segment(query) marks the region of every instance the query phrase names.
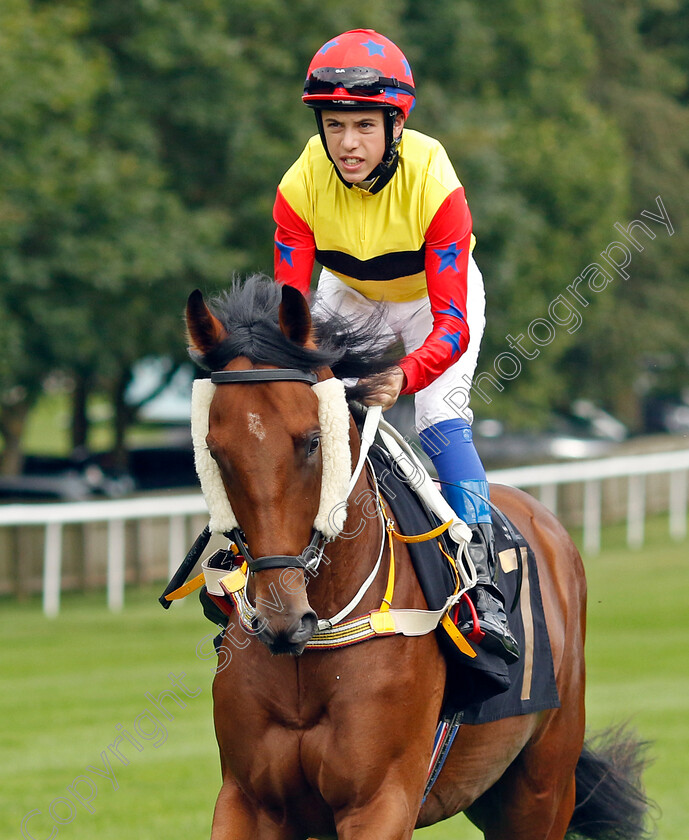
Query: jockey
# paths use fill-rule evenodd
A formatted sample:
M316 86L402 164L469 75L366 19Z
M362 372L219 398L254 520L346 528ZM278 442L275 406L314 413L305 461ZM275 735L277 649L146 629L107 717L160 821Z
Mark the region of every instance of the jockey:
M449 504L473 531L469 550L479 578L472 594L484 638L482 644L510 662L519 658L518 646L508 626L503 597L495 582L497 570L486 474L473 443L468 395L485 323L485 298L482 277L472 255L475 240L464 190L440 142L403 126L415 102L414 80L407 59L394 43L372 30L352 30L326 42L309 65L302 99L314 111L319 136L314 136L280 182L275 203L275 279L308 294L315 259L321 264L317 304L356 320L376 310L383 312L385 339L401 339L407 356L377 380L367 402L390 408L401 394L415 394L416 423L422 445L434 464ZM469 615L459 627L465 633L473 628Z

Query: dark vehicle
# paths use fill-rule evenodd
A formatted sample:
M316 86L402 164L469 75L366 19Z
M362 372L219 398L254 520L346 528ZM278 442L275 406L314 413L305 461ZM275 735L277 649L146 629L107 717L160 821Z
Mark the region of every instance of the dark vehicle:
M130 491L145 491L199 486L195 469L193 451L190 435L188 441L133 448L128 452L126 468L121 472L121 479L130 483ZM110 455L101 455L96 458L98 466L107 475L116 476L117 472L112 465Z
M119 497L132 490L132 483L125 478L108 475L102 468L89 457L78 456L63 458L47 456L26 456L23 473L17 476L0 476L0 502L67 501L81 501L94 498Z
M115 469L111 455L104 453L82 457L63 458L36 456L27 456L23 473L17 476L0 476L0 503L64 501L81 501L100 498L119 498L131 493L198 486L190 437L189 441L134 448L129 452L125 469Z

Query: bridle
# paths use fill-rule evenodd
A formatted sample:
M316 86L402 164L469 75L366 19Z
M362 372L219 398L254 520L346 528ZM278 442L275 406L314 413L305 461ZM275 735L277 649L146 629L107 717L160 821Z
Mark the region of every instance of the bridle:
M227 535L235 544L251 572L261 572L267 569L311 569L319 565L327 541L323 534L314 528L311 541L300 554L267 554L262 557L254 557L250 551L241 528L233 528ZM211 382L216 385L250 384L260 382L304 382L308 385L315 385L319 377L315 374L293 368L274 368L265 370L214 370L211 374Z
M294 369L257 369L230 371L213 371L210 378L213 384L254 383L261 382L290 381L301 381L313 386L318 380L317 374Z
M393 520L384 518L375 474L371 472L377 503L376 518L380 523L381 542L377 560L371 572L349 604L330 619L318 620L319 634L341 625L368 590L380 568L387 536L392 557L392 535L409 542L432 538L445 530L458 545L457 561L465 553L471 569L464 569L460 561L455 569L465 584L461 592L452 595L440 611L390 610L391 595L386 594L379 612L394 618L392 631L387 624L376 628L369 624L370 615L351 620L353 633L334 643L334 647L363 640L359 626L362 620L374 634L392 632L416 636L434 629L446 611L465 591L476 583L476 573L465 550L471 535L465 523L458 519L398 431L381 419L381 406L368 407L360 433L359 457L352 472L349 442L350 414L342 381L334 378L319 381L316 374L289 368L212 372L210 379L196 380L192 392L192 434L197 470L210 515L209 523L199 536L159 600L166 609L176 597L184 597L185 582L213 533L221 533L233 540L250 574L269 569L300 569L315 573L322 558L325 545L340 536L345 523L348 500L367 462L368 453L378 431L396 463L421 498L444 524L426 534L407 537L395 533ZM218 385L268 383L278 381L296 381L312 386L319 401L319 422L323 434L321 452L323 462L320 506L315 518L310 542L299 555L269 555L253 558L232 508L217 464L210 455L206 441L209 430L210 408L215 389ZM200 577L214 596L232 595L244 626L250 626L256 612L245 595L250 576L238 568L228 574L224 568L215 569L211 559L202 564L205 569ZM236 585L224 581L238 572L241 578ZM394 567L391 560L388 588L394 585Z
M238 527L227 533L228 538L232 539L247 564L249 571L253 573L269 569L301 568L305 570L317 568L322 556L327 540L322 533L314 528L310 544L298 555L267 555L256 558L253 557L246 543L242 529ZM232 371L212 371L210 381L216 385L264 383L268 382L289 381L302 382L312 386L319 380L315 373L288 368L281 369L256 369Z

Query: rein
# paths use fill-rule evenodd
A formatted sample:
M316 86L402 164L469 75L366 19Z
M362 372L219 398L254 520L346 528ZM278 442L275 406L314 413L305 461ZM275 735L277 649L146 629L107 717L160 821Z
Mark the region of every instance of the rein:
M338 537L344 525L348 500L367 461L368 453L378 431L401 472L426 504L444 524L424 534L405 536L395 531L393 522L381 509L381 496L372 470L382 534L378 560L353 599L332 619L319 619L317 632L307 647L333 648L355 643L381 634L425 635L442 623L468 656L476 655L449 620L448 612L476 582L476 572L466 549L472 533L449 506L405 439L381 418L382 408L377 405L368 409L360 435L361 443L358 461L352 473L348 433L350 413L345 400L343 382L333 378L319 381L316 374L288 368L212 372L210 380L196 380L192 400L192 429L197 469L210 514L210 522L189 553L160 600L164 607L205 583L209 594L214 597L231 596L243 624L250 626L254 610L246 596L249 574L267 569L296 568L315 573L322 558L325 545ZM208 432L209 410L215 386L264 382L295 381L310 385L318 397L322 439L323 471L320 508L314 522L311 541L299 555L270 555L254 558L233 512L217 466L208 452L205 439ZM393 537L403 542L417 542L435 538L445 530L459 547L455 559L443 551L456 576L457 586L441 608L436 610L390 609L394 586L394 558ZM187 584L182 585L208 541L211 532L222 533L233 541L245 565L232 571L211 566L210 559L202 564L203 572ZM370 587L380 568L386 536L390 549L391 577L380 609L345 621Z

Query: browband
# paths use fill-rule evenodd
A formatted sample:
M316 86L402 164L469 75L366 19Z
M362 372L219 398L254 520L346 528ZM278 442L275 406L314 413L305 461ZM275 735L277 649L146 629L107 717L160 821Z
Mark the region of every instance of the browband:
M212 383L221 384L284 381L299 381L313 386L318 380L317 374L310 372L305 372L294 369L254 369L250 370L228 371L213 371L210 378Z
M209 430L209 410L215 389L227 381L239 382L302 381L310 385L318 399L318 417L321 430L321 455L323 463L320 504L313 527L329 541L339 535L344 525L350 491L348 487L352 473L349 439L349 415L343 381L331 378L318 382L316 374L292 369L280 370L268 369L238 371L214 371L210 379L199 379L194 382L192 392L192 433L196 467L210 514L210 530L214 533L225 533L239 526L226 492L217 463L211 457L206 440Z

